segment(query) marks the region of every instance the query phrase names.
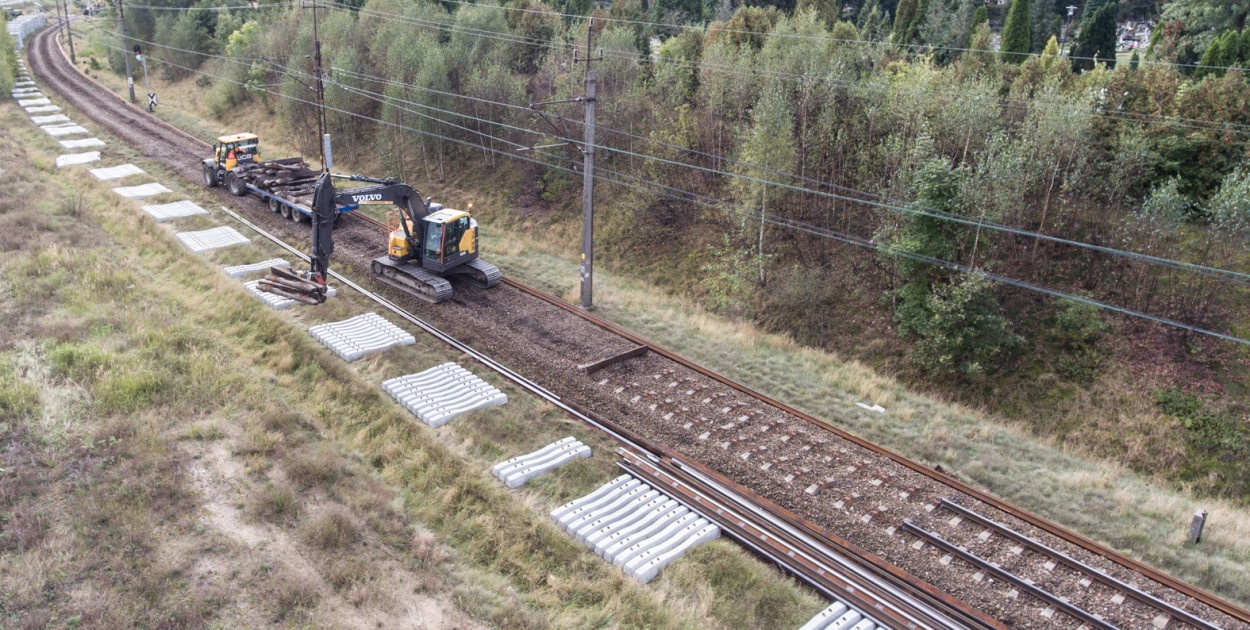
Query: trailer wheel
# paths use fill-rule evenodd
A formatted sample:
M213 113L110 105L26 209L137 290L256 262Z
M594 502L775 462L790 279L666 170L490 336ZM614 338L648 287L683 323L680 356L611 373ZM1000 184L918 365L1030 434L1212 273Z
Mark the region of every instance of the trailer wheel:
M217 186L216 171L215 167L206 164L202 166L202 171L204 182L207 187L212 188Z
M245 184L235 171L230 171L227 175L226 180L229 191L236 196L242 196L246 194L247 190Z
M273 196L268 199L268 205L271 212L276 214L279 213L281 204Z
M298 210L292 209L291 214L291 220L296 223L303 223L307 219L307 215L303 212Z
M289 205L285 204L279 204L279 211L282 217L289 219L291 219L291 214L293 211Z

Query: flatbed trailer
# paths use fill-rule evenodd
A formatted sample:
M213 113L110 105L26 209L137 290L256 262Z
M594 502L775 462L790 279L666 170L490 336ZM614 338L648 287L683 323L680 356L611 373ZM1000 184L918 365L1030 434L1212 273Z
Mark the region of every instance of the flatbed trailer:
M311 206L315 181L321 174L319 170L310 169L301 156L242 165L224 174L224 182L229 191L236 196L243 196L250 193L265 200L270 210L294 222L310 222L313 215ZM358 205L336 208L339 214L354 211Z
M304 223L310 222L313 215L311 206L301 201L295 201L264 190L256 186L248 184L245 188L253 194L267 201L269 210L292 221ZM349 206L336 208L339 216L357 209L358 205Z

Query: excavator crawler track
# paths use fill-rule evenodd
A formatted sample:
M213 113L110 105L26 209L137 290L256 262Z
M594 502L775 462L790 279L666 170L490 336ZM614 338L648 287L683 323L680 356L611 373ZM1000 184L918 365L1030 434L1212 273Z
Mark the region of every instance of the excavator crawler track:
M371 261L371 269L374 276L380 280L404 291L404 292L431 303L438 303L450 299L453 293L452 285L446 280L422 268L407 262L397 264L386 257L381 257Z
M500 270L494 265L480 259L475 259L452 271L451 273L464 276L472 284L480 288L492 288L500 283L502 276Z

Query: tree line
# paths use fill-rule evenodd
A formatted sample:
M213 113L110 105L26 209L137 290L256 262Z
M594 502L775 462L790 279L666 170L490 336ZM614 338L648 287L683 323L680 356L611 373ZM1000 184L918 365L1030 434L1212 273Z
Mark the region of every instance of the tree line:
M585 45L587 12L620 21L596 21L591 44L607 52L598 68L601 166L647 185L611 190L600 230L606 261L668 282L716 308L750 317L815 345L830 346L848 329L843 314L886 313L925 369L967 377L1010 368L1046 355L1021 351L1038 342L1064 357L1074 377L1096 370L1097 354L1088 350L1106 326L1096 309L1001 287L968 274L850 245L820 231L851 235L874 243L1203 326L1244 326L1241 287L1207 276L942 218L949 214L1197 264L1246 270L1250 183L1243 163L1250 112L1243 72L1195 73L1181 65L1095 62L1114 55L1116 1L1087 1L1073 57L1059 56L1056 3L1015 0L1005 15L1001 51L994 52L985 4L972 0L867 0L845 21L840 6L801 0L791 7L707 5L697 0L616 0L606 11L587 4L514 0L505 7L412 0L371 0L324 16L321 34L329 81L327 101L336 150L351 160L370 151L399 176L441 181L451 169L497 170L513 147L549 144L552 130L535 112L504 106L579 96L583 69L570 62L572 48ZM245 102L261 103L298 135L309 152L317 146L311 105L263 90L310 101L304 82L279 68L310 73L311 23L298 9L163 12L134 9L126 12L130 34L178 48L228 56L232 62L164 49L155 56L230 79L196 78L221 116ZM532 194L572 218L576 192L568 155L540 151L514 194ZM1150 53L1166 61L1185 35L1159 28ZM730 212L673 198L680 189L733 204ZM820 229L783 228L770 218ZM173 79L192 73L166 65Z

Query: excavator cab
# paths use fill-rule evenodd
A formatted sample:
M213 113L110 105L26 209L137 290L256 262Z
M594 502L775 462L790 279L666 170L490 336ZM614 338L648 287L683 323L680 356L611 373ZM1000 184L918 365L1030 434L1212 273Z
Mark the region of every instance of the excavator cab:
M468 212L448 209L443 209L424 218L425 227L422 266L437 273L441 273L469 262L477 257L477 225Z
M203 173L206 186L214 187L225 182L226 174L240 165L259 162L258 145L258 136L250 133L242 133L219 137L214 144L214 157L203 161Z
M467 211L444 209L438 204L434 204L433 212L419 220L416 225L398 211L388 212L388 256L394 263L417 262L422 267L436 273L442 273L465 264L477 258L477 223ZM413 244L419 244L415 248L410 246L409 234ZM399 224L401 220L405 222L403 226Z

